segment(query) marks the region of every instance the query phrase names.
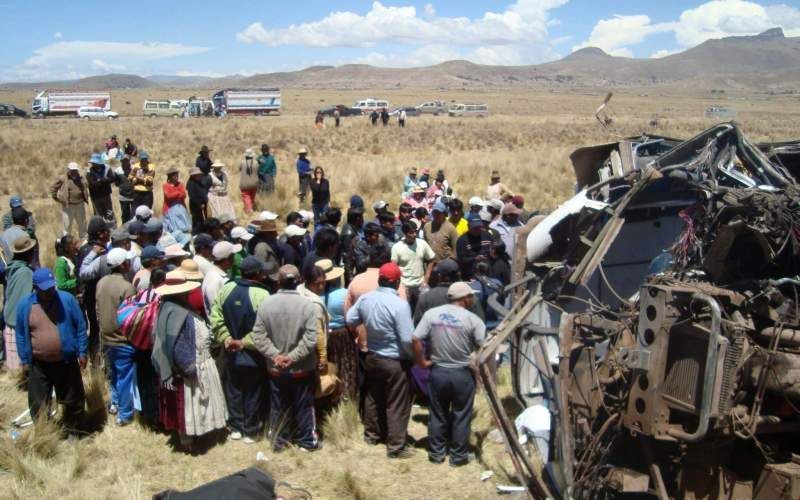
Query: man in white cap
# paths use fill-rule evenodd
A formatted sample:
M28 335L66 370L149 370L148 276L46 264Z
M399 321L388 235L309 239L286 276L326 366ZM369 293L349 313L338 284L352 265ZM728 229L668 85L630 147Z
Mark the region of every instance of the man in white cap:
M240 178L240 190L245 213L249 215L256 209L256 194L259 187L258 165L254 159L254 152L251 148L247 148L244 155L246 157L241 161L239 166Z
M434 463L443 463L449 450L451 466L462 466L469 462L469 441L473 404L476 384L470 366L470 355L486 342L486 331L483 321L468 310L474 304L476 292L465 282L456 282L449 287L447 296L450 303L428 310L423 316L413 334L413 347L416 364L425 368L431 368L429 383L430 413L428 428L429 460ZM428 341L430 359L425 358L423 340Z
M469 214L468 218L474 214L475 216L479 216L480 212L485 206L487 204L479 197L475 196L469 199Z
M86 236L86 223L85 206L89 199L86 183L81 174L79 165L75 162L70 162L67 166L66 176L58 179L50 188L51 197L61 205L63 234L69 234L75 225L76 234L80 240Z
M111 387L111 407L117 409L117 424L121 426L131 423L134 415L134 403L132 395L135 373L134 349L120 329L117 319L117 309L125 299L135 294L135 288L126 277L130 269L130 252L119 246L109 251L105 259L110 273L101 278L97 284L96 295L96 307L100 334L110 368L109 374Z
M234 254L234 262L230 274L232 280L238 280L241 276L241 263L248 255L247 248L248 242L255 236L248 232L244 227L236 226L231 229L230 234L230 240L233 244L237 244L241 245L242 249Z
M213 246L212 253L214 264L205 274L202 285L202 290L204 301L206 314L210 316L212 304L218 293L229 280L228 272L231 270L234 262L234 255L242 250L242 246L238 244L233 244L227 241L222 241L217 243Z
M299 191L298 195L301 203L303 203L310 188L311 175L313 170L311 163L307 158L308 152L307 148L301 147L298 151L298 159L296 163L296 168L299 181Z
M290 264L300 268L305 257L303 242L308 229L290 223L286 228L284 233L286 237L286 244L282 246L283 254L283 263Z

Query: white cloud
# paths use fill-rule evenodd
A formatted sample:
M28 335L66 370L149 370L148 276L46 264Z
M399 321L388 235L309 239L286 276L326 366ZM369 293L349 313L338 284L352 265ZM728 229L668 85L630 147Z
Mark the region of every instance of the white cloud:
M666 57L675 53L677 52L675 51L671 51L666 49L662 49L655 52L650 55L650 58L655 59Z
M295 45L311 47L354 47L369 48L381 44L390 44L394 47L406 45L415 48L409 54L389 55L374 51L360 59L365 62L404 65L406 60L415 58L426 61L437 60L444 53L462 58L466 53L463 47L474 47L475 56L487 62L500 63L504 61L531 62L541 53L552 54L548 37L548 27L552 22L549 11L564 4L569 0L517 0L501 12L488 11L476 18L438 16L432 4L426 4L420 15L414 6L387 6L377 1L373 2L369 11L363 14L346 11L331 12L322 19L284 27L270 28L259 22L254 22L235 36L242 43L259 43L272 47ZM433 53L427 52L432 48L436 49Z
M2 80L20 80L24 81L75 78L145 65L153 61L207 52L211 48L169 43L150 42L125 43L119 42L59 41L34 50L33 54L22 63L13 67L0 76Z
M53 34L53 38L56 39L61 39L62 37L62 33L60 32L56 32Z
M612 18L598 21L591 33L589 39L579 45L573 46L573 51L587 47L598 47L612 55L626 57L633 57L632 51L626 46L638 44L650 35L671 30L673 26L669 23L652 24L650 18L646 15L637 15L625 16L617 15Z
M94 59L91 64L91 67L100 71L105 72L116 71L120 71L125 69L125 65L114 64L110 64L106 62L101 59Z
M589 46L597 46L614 55L631 54L630 46L635 46L651 35L669 32L674 33L677 44L683 48L695 46L707 40L735 36L754 35L775 27L782 27L787 36L800 36L800 12L798 8L782 4L764 6L748 0L711 0L694 8L683 11L676 21L653 24L647 15L616 16L612 18L598 21L588 39L580 45L575 46L573 50ZM657 51L650 57L661 57L668 55L668 51Z

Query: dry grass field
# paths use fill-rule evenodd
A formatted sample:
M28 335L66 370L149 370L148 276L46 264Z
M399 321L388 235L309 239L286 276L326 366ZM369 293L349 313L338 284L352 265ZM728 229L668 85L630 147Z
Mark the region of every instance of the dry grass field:
M592 114L602 99L601 93L571 94L490 92L475 94L400 91L348 92L283 91L284 113L281 117L209 119L150 119L139 116L144 98L204 95L211 92L130 91L113 93L114 108L123 115L118 121L85 123L74 119L0 121L0 211L6 210L9 195L20 193L36 217L44 264L54 261L53 242L60 232L58 205L48 198L48 187L71 160L81 162L113 132L147 150L159 172L175 165L187 174L202 143L214 149L213 158L227 163L234 195L239 181L235 171L244 149L268 142L275 151L279 170L276 194L258 199L260 207L284 214L297 207L294 153L301 145L309 148L312 163L326 168L335 202L346 208L349 196L358 192L368 203L381 198L396 206L405 172L411 166L443 169L461 199L484 193L490 170L500 170L504 183L525 196L527 208L551 210L572 191L573 179L568 157L576 147L612 141L614 136L599 127ZM119 429L110 424L100 433L79 443L56 443L35 447L0 439L0 498L144 498L166 487L189 488L251 465L264 444L249 446L239 443L219 444L200 457L174 452L165 436L133 426ZM511 465L504 457L503 446L483 440L492 426L488 410L480 395L475 427L481 461L457 470L428 464L423 449L414 459L397 463L385 460L383 450L363 445L351 412L345 411L329 424L326 448L318 454L291 452L276 456L267 452L267 465L277 478L310 491L315 498L493 498L495 484L507 482ZM718 98L646 95L645 91L618 94L611 103L617 132L624 135L655 134L687 138L714 123L702 115L708 105L720 103L734 108L748 135L757 141L793 139L800 135L800 107L796 100L756 100L739 97ZM388 98L393 105L411 105L431 98L488 103L493 115L485 119L435 117L409 118L406 129L370 127L366 118L344 118L342 128L314 129L313 110L336 103L346 104L367 96ZM0 375L0 432L7 437L10 418L25 409L25 394L15 388L13 374ZM32 92L0 92L0 102L10 102L28 109ZM425 410L417 412L411 435L424 438ZM485 468L496 472L491 480L482 483L478 477ZM661 117L657 129L648 125L654 115ZM156 193L156 207L160 207L161 193Z

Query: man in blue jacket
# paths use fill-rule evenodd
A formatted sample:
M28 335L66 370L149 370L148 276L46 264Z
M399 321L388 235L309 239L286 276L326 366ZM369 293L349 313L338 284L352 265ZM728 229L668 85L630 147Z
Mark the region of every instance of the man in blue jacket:
M85 406L85 394L80 371L86 367L88 340L85 319L78 303L72 294L56 289L54 275L49 268L40 268L33 273L33 292L20 302L17 310L15 335L21 364L28 373L28 401L31 417L35 420L41 410L48 411L51 393L54 387L58 402L64 406L63 424L69 433L80 432Z
M310 160L307 159L308 152L307 148L301 147L298 152L298 159L296 163L296 167L299 181L299 191L298 195L301 203L303 203L310 187L312 168Z

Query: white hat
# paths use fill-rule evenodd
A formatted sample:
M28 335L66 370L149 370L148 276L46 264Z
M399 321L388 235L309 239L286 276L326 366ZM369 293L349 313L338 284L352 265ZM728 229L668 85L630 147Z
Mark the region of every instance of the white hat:
M298 212L305 222L307 222L311 221L314 217L314 216L313 212L305 210L301 210Z
M275 213L267 210L260 212L258 219L256 219L260 221L269 220L275 220L278 218L278 214Z
M215 244L212 250L212 254L215 262L229 258L232 255L241 251L243 247L239 244L233 244L227 241L222 241Z
M254 237L254 235L250 233L243 227L238 226L231 229L231 237L235 240L241 240L248 241Z
M254 152L252 148L247 148L244 153L245 157L251 158L254 156Z
M218 219L221 224L225 224L231 222L236 222L237 218L233 215L229 213L223 213L218 216Z
M106 259L107 265L111 268L115 268L121 265L129 259L133 257L133 253L121 248L114 248L107 253Z
M164 249L165 259L169 260L180 257L185 257L191 255L182 248L178 243L168 244Z
M473 289L470 285L465 282L454 282L448 289L447 296L449 300L457 300L468 296L477 294L477 291Z
M298 150L298 154L308 154L308 149L305 147L300 147Z
M375 202L372 206L373 210L378 211L383 209L388 206L387 202L383 201L384 200L380 200Z
M137 217L145 219L150 217L154 214L153 213L151 209L145 205L141 205L136 208L135 213Z
M483 207L485 206L485 202L479 197L476 196L469 199L469 206L479 206Z
M213 168L224 168L225 166L225 164L221 162L214 161L211 166Z
M287 226L285 230L286 237L304 236L308 230L306 228L302 228L298 226L292 224Z
M493 199L488 201L486 206L489 206L497 210L497 211L501 211L503 209L504 205L502 201L498 199Z
M75 162L71 162L67 165L67 169L73 171L80 171L80 166Z
M484 222L490 222L494 219L493 218L492 214L488 211L488 209L484 207L480 210L479 215L480 219Z

